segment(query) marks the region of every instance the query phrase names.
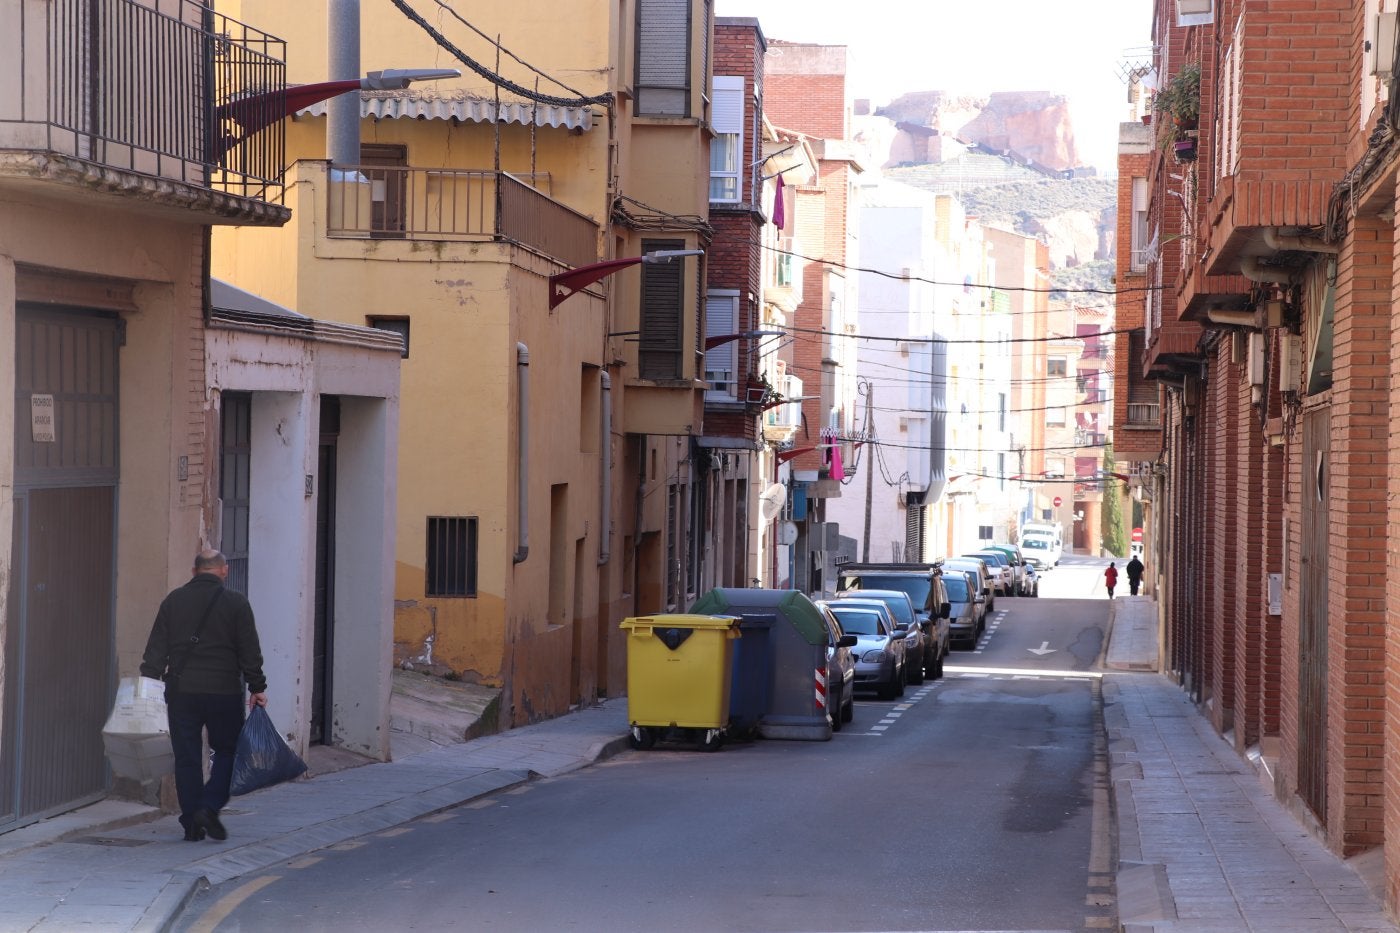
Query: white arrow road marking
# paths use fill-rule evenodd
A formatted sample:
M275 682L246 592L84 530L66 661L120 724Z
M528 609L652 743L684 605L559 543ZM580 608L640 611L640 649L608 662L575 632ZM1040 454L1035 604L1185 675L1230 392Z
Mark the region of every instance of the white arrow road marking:
M1048 641L1043 641L1041 646L1038 648L1032 648L1026 649L1029 651L1043 657L1045 654L1054 653L1057 649L1048 648Z

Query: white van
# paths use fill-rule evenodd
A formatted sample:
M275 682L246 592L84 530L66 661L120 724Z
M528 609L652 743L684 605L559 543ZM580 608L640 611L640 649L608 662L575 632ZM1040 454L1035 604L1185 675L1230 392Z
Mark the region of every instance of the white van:
M1060 562L1062 555L1062 547L1058 536L1050 532L1027 530L1019 543L1023 557L1039 570L1044 570L1055 566Z

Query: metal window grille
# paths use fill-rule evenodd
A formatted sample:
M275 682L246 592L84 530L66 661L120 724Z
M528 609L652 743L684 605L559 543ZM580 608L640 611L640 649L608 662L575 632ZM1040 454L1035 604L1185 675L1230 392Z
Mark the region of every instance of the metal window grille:
M409 318L399 317L381 317L371 316L368 320L370 327L398 334L402 340L402 345L401 357L405 359L409 357L410 323Z
M429 517L427 525L426 597L476 597L477 591L478 521L477 517Z
M222 512L220 546L228 565L227 588L246 595L248 590L251 441L251 393L223 392L221 398L221 426L219 492Z

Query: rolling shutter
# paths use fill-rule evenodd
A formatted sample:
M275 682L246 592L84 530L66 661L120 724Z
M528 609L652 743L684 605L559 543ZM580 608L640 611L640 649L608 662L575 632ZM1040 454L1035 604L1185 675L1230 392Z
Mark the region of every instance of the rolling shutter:
M684 262L674 260L670 262L647 264L642 267L639 354L639 375L642 379L660 381L681 379L682 373L682 337ZM680 240L644 240L642 252L685 249L685 242Z
M641 115L689 116L690 34L690 0L638 0L637 80L636 112Z

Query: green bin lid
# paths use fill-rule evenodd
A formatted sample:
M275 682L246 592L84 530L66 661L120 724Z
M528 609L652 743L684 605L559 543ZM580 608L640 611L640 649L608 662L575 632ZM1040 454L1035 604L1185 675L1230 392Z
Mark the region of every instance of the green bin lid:
M801 591L757 588L717 588L702 596L691 608L692 612L739 615L757 610L764 610L787 620L805 641L812 645L827 645L827 632L825 624L816 605Z

